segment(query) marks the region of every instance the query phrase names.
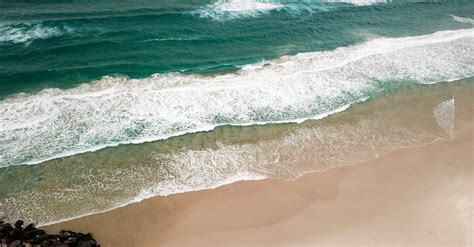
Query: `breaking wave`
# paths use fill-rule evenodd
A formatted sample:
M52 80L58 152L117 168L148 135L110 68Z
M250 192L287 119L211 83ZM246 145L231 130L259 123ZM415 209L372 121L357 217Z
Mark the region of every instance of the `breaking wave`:
M309 1L286 1L282 0L278 1L276 0L270 1L266 0L218 0L213 3L205 6L196 12L198 15L204 18L209 18L220 21L246 17L255 17L261 14L267 13L273 10L286 10L299 12L302 10L309 10L313 11L315 10L324 11L337 8L336 4L349 4L357 6L363 6L375 4L392 2L389 0L331 0Z
M316 121L312 121L297 125L281 125L241 127L225 126L212 131L173 138L165 141L109 149L47 162L42 166L17 166L4 170L9 176L18 179L34 179L41 170L41 179L35 181L35 185L19 193L14 193L5 198L5 209L10 219L34 219L43 224L104 211L155 196L162 196L217 187L238 181L272 178L294 179L308 172L324 171L331 168L357 163L364 160L373 159L394 149L423 145L437 140L452 137L439 122L439 118L451 122L454 110L453 100L442 101L451 98L458 102L456 116L472 117L472 97L466 90L467 85L462 82L425 88L414 93L407 93L407 90L393 91L363 104L352 107L346 112ZM2 181L4 186L8 186L9 182Z
M278 3L269 2L254 0L219 0L214 3L208 5L199 10L198 13L201 17L210 18L218 20L231 19L243 17L253 17L259 14L267 12L271 10L277 9L284 6Z
M49 39L47 38L57 37L72 32L72 29L66 26L57 26L53 27L40 23L19 23L15 24L0 24L0 45L3 43L12 43L29 45L36 40Z
M121 144L149 142L187 133L209 130L222 125L245 125L281 122L297 122L326 115L372 96L388 87L392 87L400 83L434 83L442 81L449 81L474 76L474 28L452 31L442 31L427 35L401 38L380 38L349 47L342 47L332 51L302 53L259 64L249 65L234 73L212 76L169 74L158 74L142 79L131 79L123 77L105 77L98 81L67 90L48 89L32 95L22 94L0 101L0 166L26 163L31 164L51 159L100 149Z

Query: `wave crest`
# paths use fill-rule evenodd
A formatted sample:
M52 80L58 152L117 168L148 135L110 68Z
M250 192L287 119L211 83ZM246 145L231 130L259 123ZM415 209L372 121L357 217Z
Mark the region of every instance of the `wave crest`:
M48 39L53 37L57 37L72 32L72 29L66 26L56 26L54 27L45 25L41 23L18 23L16 24L0 24L0 43L12 43L30 45L33 41L37 40Z
M231 19L245 17L252 17L262 13L270 11L282 7L282 5L278 3L267 2L255 0L219 0L214 3L208 5L198 11L199 16L206 18L209 18L217 20Z
M235 73L213 76L170 74L159 74L143 79L130 79L122 77L105 77L99 81L67 90L49 89L33 95L20 95L0 101L0 166L24 163L37 163L41 161L99 149L120 144L153 141L187 133L212 129L221 125L245 125L278 122L297 122L335 111L342 107L364 99L400 81L426 83L456 80L474 75L474 28L454 31L443 31L428 35L400 38L379 38L357 45L339 48L332 51L303 53L293 56L286 56L270 62L248 66Z
M218 0L213 3L209 4L195 12L202 18L209 18L220 21L248 17L255 17L261 14L267 13L273 10L287 10L293 12L301 12L301 10L308 10L313 13L315 10L322 11L326 11L338 7L333 4L350 4L356 6L363 6L375 4L392 2L389 0L331 0L309 1L299 1L271 0L273 1L265 0Z

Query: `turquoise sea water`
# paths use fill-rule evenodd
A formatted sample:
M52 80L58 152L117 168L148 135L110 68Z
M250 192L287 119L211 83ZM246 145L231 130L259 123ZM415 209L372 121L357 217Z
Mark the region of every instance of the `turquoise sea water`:
M294 165L276 169L280 155L275 162L259 158L262 153L286 153L281 150L264 150L261 145L277 146L276 141L302 143L304 130L300 142L285 136L296 136L294 125L273 125L280 123L300 123L308 119L320 119L376 99L391 98L393 109L384 105L386 111L397 111L396 95L407 95L406 101L416 102L413 92L442 91L442 87L426 85L450 82L456 85L446 91L459 92L461 87L472 91L472 78L474 74L474 1L349 0L337 1L180 0L142 1L0 1L0 198L9 217L23 217L44 223L112 208L141 198L215 186L237 180L296 175L302 171L317 170L302 168L293 174ZM428 100L419 117L428 125L427 132L405 143L392 136L373 140L387 148L424 143L447 135L439 130L439 118L432 118L432 108L441 102ZM320 132L321 140L328 140L340 130L362 134L348 138L361 138L365 130L360 125L342 124L340 128ZM334 158L325 157L327 143L321 141L319 162L337 165ZM82 208L72 210L72 204L52 203L56 198L66 201L83 200ZM31 208L24 206L28 198L34 198L40 212L32 213ZM375 155L376 151L350 156L346 160L358 160ZM256 160L240 157L251 149L259 150ZM93 192L103 199L94 202L85 199L84 194ZM409 124L396 133L413 133ZM353 146L340 145L342 151L352 153ZM365 115L367 123L380 123ZM444 93L441 101L450 99ZM319 136L308 132L313 139ZM407 107L399 107L407 114Z
M134 78L148 77L152 74L170 72L201 73L231 70L244 65L300 52L331 50L341 46L347 46L377 36L395 37L426 34L441 30L465 28L473 24L456 22L452 15L473 19L474 7L472 1L394 1L389 4L364 4L378 1L349 1L343 2L305 1L261 1L267 5L260 6L256 0L217 1L220 5L210 1L186 0L172 1L166 0L154 1L7 1L1 0L0 7L0 97L22 92L36 92L41 89L55 87L66 88L108 75L124 75Z

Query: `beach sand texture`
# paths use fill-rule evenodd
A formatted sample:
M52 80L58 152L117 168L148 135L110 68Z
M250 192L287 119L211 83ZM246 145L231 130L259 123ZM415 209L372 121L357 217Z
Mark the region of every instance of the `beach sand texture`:
M57 231L64 228L92 232L103 246L316 246L335 245L339 246L398 245L432 246L437 245L460 246L471 246L473 242L473 143L472 115L457 119L453 138L414 148L399 149L376 159L349 166L339 167L323 172L307 174L293 181L273 179L254 181L243 181L213 189L152 198L107 212L89 216L44 227L49 231Z

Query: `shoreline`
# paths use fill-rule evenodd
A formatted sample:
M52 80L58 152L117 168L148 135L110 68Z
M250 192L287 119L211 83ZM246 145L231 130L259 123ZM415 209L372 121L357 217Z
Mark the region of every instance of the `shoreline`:
M275 178L291 180L309 172L324 171L329 168L343 166L370 160L399 148L418 146L452 136L453 117L463 119L472 115L470 108L472 97L468 94L472 88L469 80L453 84L448 83L431 86L426 90L421 87L407 94L405 90L385 93L386 97L380 97L357 104L346 111L315 121L309 121L299 124L258 125L246 127L219 127L213 131L173 138L167 141L120 147L52 161L40 166L13 166L9 174L42 174L42 178L22 194L11 198L7 207L11 220L20 219L37 223L41 226L48 225L108 211L155 196L163 196L214 188L241 180L258 180L264 178ZM68 200L58 201L51 197L59 192ZM35 176L24 175L23 181L34 180ZM94 177L93 183L89 184L85 179ZM391 106L399 101L397 109ZM74 175L74 180L64 179ZM13 184L5 182L6 186Z
M397 201L391 196L385 196L380 192L368 195L373 204L358 200L352 201L346 199L356 197L361 191L344 194L346 202L342 203L338 199L338 183L353 183L355 188L377 186L376 181L385 182L378 177L405 176L426 175L428 180L433 182L432 187L449 182L439 176L444 173L451 161L456 161L456 176L470 170L467 179L472 181L472 155L469 151L473 140L472 119L456 120L455 137L445 140L439 140L422 146L396 149L375 159L338 167L322 172L307 173L293 180L268 179L249 181L239 181L211 189L154 197L108 211L42 227L49 231L68 229L92 232L102 246L145 246L168 245L210 245L217 242L223 245L265 245L282 244L287 245L302 244L349 244L343 238L338 241L321 242L319 238L308 240L314 234L309 234L307 230L316 227L321 219L314 221L302 219L320 214L319 210L307 210L320 207L330 213L324 218L323 223L350 229L354 222L344 222L334 208L344 208L346 203L355 205L345 209L350 211L357 209L361 211L351 216L361 221L373 218L363 207L373 208L381 204L387 206L383 201ZM429 235L411 236L410 240L422 245L442 243L434 240L444 240L447 244L458 245L473 240L465 239L459 242L461 228L472 232L472 225L462 227L463 222L450 220L440 228L449 233L438 235L429 230ZM275 222L287 222L294 221L299 222L286 230L301 228L307 229L298 241L289 237L271 242L268 235L255 228L268 228L270 232L281 233L281 226ZM369 230L358 232L373 244L389 243L394 244L415 244L410 242L390 242L389 239L404 229L400 227L387 232L378 233L391 237L374 239ZM428 228L433 225L427 220L431 216L421 210L422 217L412 217L424 219L405 226L419 230L424 226ZM400 184L395 180L390 180L388 185L394 190L409 189L409 185ZM470 214L466 209L454 210L442 213L441 217L450 218L458 212ZM423 198L410 198L414 207L421 207ZM431 172L427 167L429 162L436 163L437 170ZM448 194L434 200L440 202L450 198ZM440 152L433 152L441 149L453 155L446 155ZM378 219L380 226L387 226L383 219ZM349 179L344 177L352 173L359 174ZM434 196L430 193L421 193L421 197ZM406 217L406 213L398 212L398 217ZM471 203L466 206L472 209L472 188L471 190ZM465 188L469 189L464 180L460 182ZM412 187L420 186L414 179ZM331 217L344 223L332 222ZM125 231L129 227L133 227L133 232ZM431 217L439 216L433 210ZM408 163L396 166L401 161ZM303 218L298 215L305 211ZM107 229L104 225L115 226ZM448 200L444 204L456 202ZM257 207L248 206L256 203ZM434 229L438 233L444 231ZM412 175L413 168L417 171ZM258 226L253 225L256 220Z
M263 177L258 177L258 175L252 175L256 178L248 178L235 180L233 179L228 179L232 182L215 185L216 186L193 190L178 192L165 195L154 195L137 200L132 200L123 204L103 211L93 212L86 214L61 220L56 221L38 225L39 228L55 225L74 220L98 214L101 214L125 207L132 204L140 203L146 200L152 199L156 197L166 197L175 195L182 194L197 192L205 190L212 190L217 189L221 187L231 185L236 183L245 182L257 181L264 180L280 180L284 181L291 182L295 181L309 174L318 173L323 173L333 169L337 169L343 167L355 166L364 163L376 160L383 156L388 155L399 150L417 148L426 146L434 144L434 143L452 140L455 137L452 137L447 139L443 138L439 138L432 141L432 142L420 144L421 145L406 147L395 147L385 153L381 154L377 157L358 161L354 163L346 164L342 164L338 166L334 166L328 167L324 170L312 171L308 171L297 177L293 178L281 178Z

